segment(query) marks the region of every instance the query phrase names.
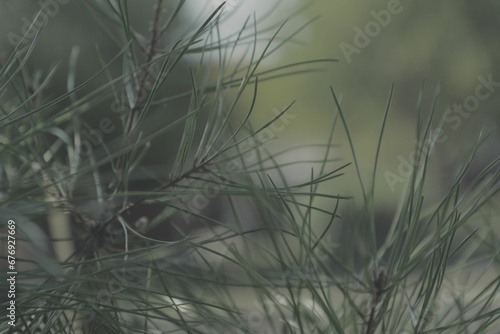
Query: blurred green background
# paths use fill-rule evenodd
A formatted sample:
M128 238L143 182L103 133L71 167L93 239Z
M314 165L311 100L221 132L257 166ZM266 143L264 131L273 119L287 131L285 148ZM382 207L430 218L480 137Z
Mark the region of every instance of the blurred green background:
M320 16L264 64L263 69L293 62L321 58L337 58L340 62L316 66L320 71L261 84L255 113L252 122L262 124L274 116L273 109L280 109L296 100L290 112L294 117L286 128L270 144L271 151L303 143L318 143L327 141L335 109L329 86L333 86L342 103L365 181L370 180L379 131L391 83L395 83L395 92L383 145L377 179L376 203L381 211L392 211L404 186L399 182L393 190L384 177L385 172L397 173L400 155L407 159L413 149L418 96L424 80L423 111L428 114L438 83L442 85L437 104L437 115L441 115L456 103L462 103L475 93L481 77L500 81L500 44L498 39L500 28L500 4L496 1L372 1L281 1L273 13L267 17L262 26L282 21L300 7L309 4L285 26L282 37L312 19ZM100 68L96 46L108 60L119 51L74 1L62 1L56 14L49 19L36 49L29 61L31 72L40 69L46 74L49 66L60 62L60 67L46 95L54 97L65 91L69 55L74 45L81 49L76 82L82 82ZM454 129L448 123L443 127L448 140L437 145L432 157L429 200L439 198L483 127L491 134L489 141L483 146L474 165L476 171L499 155L500 87L495 87L494 91ZM5 0L0 3L0 58L8 56L12 49L8 33L20 35L24 25L34 17L42 2ZM238 0L228 1L235 17L221 28L222 34L240 29L244 18L256 10L258 18L269 10L270 2L261 0L248 1L242 5ZM177 22L179 35L221 1L189 0ZM146 35L154 1L130 1L132 24ZM359 196L360 188L351 165L345 177L336 179L329 185L331 193ZM352 162L347 139L339 121L333 142L341 146L335 149L335 155ZM347 58L342 46L356 47L359 30L374 29L365 44ZM303 164L290 169L290 178L303 179L309 177L311 165ZM293 160L321 157L322 151L302 151L284 159ZM189 88L189 82L182 75L176 85ZM100 115L108 112L105 107L95 112ZM376 23L381 14L385 24ZM248 109L241 103L242 114Z

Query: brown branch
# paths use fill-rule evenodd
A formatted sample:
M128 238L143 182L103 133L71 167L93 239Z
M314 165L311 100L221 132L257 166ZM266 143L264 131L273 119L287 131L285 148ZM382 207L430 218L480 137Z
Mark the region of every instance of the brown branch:
M147 57L147 61L145 62L149 62L152 60L156 53L156 44L157 46L159 36L158 35L158 26L161 15L163 8L163 0L158 0L158 2L155 8L155 14L154 19L150 27L151 39L151 43L150 41Z
M381 270L373 270L373 284L375 288L374 293L373 291L371 306L369 318L367 324L366 334L374 334L378 325L380 322L380 312L377 312L377 307L380 303L384 294L387 290L388 280L384 270L380 269Z
M127 146L130 141L141 112L143 105L143 101L146 94L146 87L150 76L147 68L142 71L138 80L135 91L135 100L133 105L128 114L125 126L125 146ZM158 27L161 16L163 10L164 0L158 0L154 10L154 17L150 26L150 30L151 38L146 53L145 65L146 64L150 63L156 55L156 50L159 40L159 34ZM126 154L124 152L117 160L115 167L118 176L114 191L115 192L119 190L123 177L123 171L126 158Z
M142 98L145 94L146 86L149 75L147 69L144 69L140 78L138 84L136 88L136 96L134 104L129 114L127 121L125 133L126 133L127 137L131 135L139 113L142 108ZM153 21L151 23L150 29L151 39L147 51L145 64L150 63L153 59L156 54L156 47L158 43L159 39L158 32L158 27L163 7L163 0L158 0L158 1L155 7L155 12Z

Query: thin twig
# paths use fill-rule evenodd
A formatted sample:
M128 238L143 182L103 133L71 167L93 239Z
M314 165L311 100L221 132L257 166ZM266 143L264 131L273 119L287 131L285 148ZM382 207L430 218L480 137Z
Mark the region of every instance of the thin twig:
M387 290L387 285L388 281L384 269L374 270L373 275L374 280L373 282L375 289L372 298L370 313L368 321L367 320L366 334L374 334L379 323L379 318L380 312L377 312L377 308L381 301L384 294Z
M143 105L144 98L147 93L146 88L150 75L146 67L141 73L137 81L135 92L135 101L127 116L127 119L125 125L125 146L127 146L132 136L141 112ZM158 27L163 9L164 1L162 0L158 0L158 1L155 7L153 21L151 22L150 29L151 38L146 53L145 65L146 64L150 63L156 55L156 51L160 36L159 35ZM126 155L125 153L117 159L115 167L118 177L117 183L115 186L114 192L119 191L123 177Z

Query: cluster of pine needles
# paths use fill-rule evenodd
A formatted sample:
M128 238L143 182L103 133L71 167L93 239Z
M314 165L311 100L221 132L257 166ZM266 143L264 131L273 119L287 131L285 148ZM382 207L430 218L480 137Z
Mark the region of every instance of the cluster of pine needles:
M499 157L493 161L464 186L475 154L486 136L482 133L457 172L446 194L437 202L425 205L424 194L433 189L426 183L430 152L419 151L384 242L376 239L375 179L395 87L391 87L380 129L370 185L364 183L341 100L332 87L331 131L324 143L310 146L325 153L316 161L308 161L312 166L309 181L296 184L287 178L280 156L304 147L293 147L271 154L261 136L293 108L293 101L259 126L251 122L261 83L285 77L291 78L334 62L336 59L313 59L262 70L262 64L314 20L285 34L283 28L305 8L300 9L284 22L265 25L265 19L250 15L238 31L221 34L220 25L234 13L239 2L232 2L230 13L224 3L182 32L176 25L186 1L155 1L149 31L141 32L131 24L133 15L126 0L76 1L80 12L88 15L117 50L113 58L95 49L102 67L82 82L77 75L81 60L76 46L70 56L65 91L55 97L49 88L59 66L33 72L30 63L44 29L34 23L0 65L0 194L2 271L6 272L6 220L13 219L17 225L16 327L7 325L6 296L2 296L0 333L390 333L495 333L499 325L500 307L498 296L500 276L488 274L498 268L498 224ZM347 167L356 170L362 191L362 211L347 229L333 228L343 222L342 208L351 198L331 191ZM428 142L436 125L436 102L427 113L422 108L422 96L417 102L416 145ZM337 124L347 135L353 163L338 161L331 153ZM157 209L152 217L134 217L134 212L150 205ZM225 220L207 211L222 200ZM148 160L151 152L167 152L156 166ZM94 110L111 113L96 127ZM189 82L185 91L170 91L177 81ZM175 239L156 233L167 224ZM325 228L318 231L316 219L327 216ZM49 20L42 7L36 20ZM97 141L89 144L88 133Z

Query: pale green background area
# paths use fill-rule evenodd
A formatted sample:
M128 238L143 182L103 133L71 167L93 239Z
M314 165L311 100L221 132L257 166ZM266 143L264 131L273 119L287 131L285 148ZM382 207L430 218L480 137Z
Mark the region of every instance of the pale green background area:
M492 74L494 80L500 81L500 73L497 60L499 55L498 39L500 6L492 1L471 2L467 1L442 2L400 1L401 12L392 16L389 24L381 29L379 34L371 38L369 45L361 49L359 54L353 54L349 64L340 47L342 41L354 46L355 26L365 30L365 25L374 19L371 12L387 9L389 1L365 1L356 3L344 1L317 1L305 14L310 17L320 14L321 18L302 34L305 45L289 47L285 63L294 60L329 57L339 58L340 62L329 66L324 73L303 76L298 80L286 79L270 84L262 105L271 108L279 101L297 98L297 103L292 110L298 116L282 136L283 143L326 139L331 122L334 106L329 90L331 84L339 95L343 97L343 105L365 181L369 182L383 113L391 83L395 82L395 92L378 171L376 202L390 210L399 198L402 183L397 184L395 193L390 190L383 176L385 171L396 172L399 164L398 156L408 157L413 148L417 100L422 81L426 80L423 111L428 114L437 84L441 83L442 87L437 106L438 116L455 103L462 103L466 97L474 93L479 76L487 77ZM429 199L436 199L445 190L449 180L473 145L482 127L492 132L491 138L481 151L475 171L499 155L500 90L482 103L455 131L446 123L444 130L449 139L436 147L433 157L428 193ZM332 186L335 192L356 194L359 203L359 187L352 167L348 177L336 179ZM340 127L335 142L343 145L338 154L351 161L347 142Z
M332 85L342 100L364 179L370 181L378 135L391 83L395 82L395 93L378 169L376 203L385 211L392 211L402 189L402 183L397 184L396 191L392 192L383 176L386 171L397 173L399 155L407 158L413 148L417 100L422 81L426 80L424 92L424 112L428 113L437 83L443 84L436 111L441 114L454 103L460 103L476 89L479 76L487 77L491 74L500 82L498 34L500 26L500 5L494 1L400 1L401 12L391 17L390 23L357 54L353 54L349 64L340 47L342 42L354 45L355 27L364 29L366 24L374 20L371 11L386 10L390 1L337 1L317 0L284 28L284 34L292 32L293 28L318 15L321 17L296 37L300 43L287 46L279 55L263 65L270 67L290 62L321 58L338 58L339 62L321 66L321 72L260 84L259 98L252 121L257 125L266 122L274 116L273 109L279 109L296 99L296 103L290 111L295 117L269 146L273 150L302 143L319 143L327 140L335 107L328 87ZM99 67L95 51L96 43L109 60L116 51L87 17L83 16L76 5L71 3L60 7L59 13L49 20L31 62L34 67L47 68L51 64L61 62L59 76L51 87L66 87L64 74L72 45L79 45L81 50L79 79L84 80ZM480 104L479 108L456 130L446 127L445 132L449 139L437 147L433 156L428 195L433 201L445 190L449 180L483 127L492 132L491 140L482 148L474 170L498 156L500 111L500 90ZM38 8L37 3L29 1L3 1L0 5L0 44L4 56L9 53L10 47L6 37L8 32L20 33L24 17L31 19ZM352 166L347 170L347 176L336 179L323 191L357 196L356 203L361 204L359 186ZM134 21L145 32L151 15L152 1L130 2ZM352 161L340 121L333 142L342 146L333 153L347 161ZM267 22L284 19L298 5L305 2L297 1L284 2ZM303 165L291 172L301 179L309 177L312 165ZM287 159L313 158L321 152L307 152L291 156ZM189 23L191 12L184 12L181 25ZM247 110L245 101L240 104L242 114ZM55 88L54 94L61 93L60 88ZM257 6L267 1L254 1Z

